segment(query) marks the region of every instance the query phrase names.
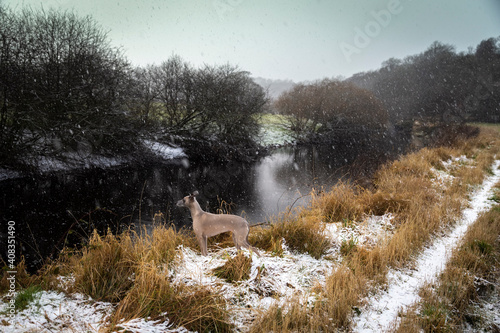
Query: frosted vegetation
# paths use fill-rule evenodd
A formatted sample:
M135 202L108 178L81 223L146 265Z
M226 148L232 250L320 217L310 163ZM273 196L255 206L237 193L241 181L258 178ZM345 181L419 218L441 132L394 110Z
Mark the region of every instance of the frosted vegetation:
M400 325L403 332L409 327L420 328L439 327L438 332L454 331L465 325L487 328L494 327L496 316L490 313L487 321L467 322L467 312L480 310L466 307L481 296L474 292L478 282L488 286L497 284L495 257L499 254L496 240L500 226L500 213L497 206L500 171L497 159L500 145L498 130L485 130L477 137L457 142L453 147L425 148L381 167L375 174L372 190L340 182L329 191L311 193L312 199L309 206L274 217L269 225L251 227L249 241L263 252L261 258L248 251L237 252L229 234L211 239L208 257L201 256L193 235L160 225L147 232L99 235L95 232L81 252L66 248L58 261L48 264L36 275L26 275L21 262L17 279L20 296L16 296L16 310L13 317L7 317L8 302L0 305L0 323L13 332L43 328L60 331L83 330L134 332L242 331L257 332L332 331L336 330L377 331ZM442 247L457 248L450 265L462 264L464 268L443 268L448 265L448 253ZM488 216L476 222L479 212L493 207ZM488 293L484 291L481 300L488 310ZM468 225L476 227L473 234L464 236ZM450 289L448 283L460 282L458 289ZM427 287L421 276L430 279ZM5 280L1 280L0 288L6 288ZM407 301L409 294L414 305Z

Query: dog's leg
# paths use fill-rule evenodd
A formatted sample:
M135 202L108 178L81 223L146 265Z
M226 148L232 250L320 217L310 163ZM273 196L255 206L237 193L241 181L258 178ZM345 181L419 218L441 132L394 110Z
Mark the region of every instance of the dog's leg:
M206 256L208 255L207 246L207 241L208 237L204 235L202 236L203 246L203 255Z
M237 250L240 250L241 248L240 244L234 232L232 234L234 244Z
M207 254L207 248L206 237L205 237L202 235L197 235L197 239L200 247L201 253L202 255L206 256Z

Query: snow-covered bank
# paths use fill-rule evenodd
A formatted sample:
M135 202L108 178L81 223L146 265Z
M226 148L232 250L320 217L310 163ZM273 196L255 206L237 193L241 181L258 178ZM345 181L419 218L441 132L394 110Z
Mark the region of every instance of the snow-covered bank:
M170 145L148 140L143 141L144 146L150 150L155 155L167 160L181 158L186 158L187 156L182 148L178 147L174 147Z
M166 274L173 283L181 285L201 285L221 294L226 299L230 316L229 320L235 325L235 331L242 332L247 331L258 314L263 313L273 304L286 304L292 301L301 303L304 307L315 304L325 284L325 279L344 258L339 254L342 243L349 241L369 248L392 237L394 230L393 215L388 214L381 216L370 216L364 215L357 221L342 220L343 222L325 224L325 232L333 243L327 254L319 259L289 251L283 241L284 257L277 257L265 252L262 257L252 256L251 274L248 280L230 283L215 276L212 270L226 263L229 257L234 257L237 251L233 248L220 248L216 245L210 246L210 256L204 257L187 247L178 247L180 254L173 265L166 267L161 264L157 267L162 274ZM500 177L499 162L494 165L495 177L488 177L479 190L469 196L471 208L464 212L464 218L444 240L437 240L431 248L427 249L416 264L421 270L401 272L392 271L389 276L389 298L386 305L384 291L372 297L378 299L379 308L369 306L361 309L362 315L353 319L358 330L385 331L396 317L399 306L405 302L408 296L415 298L418 285L425 278L432 278L446 261L446 250L450 250L465 231L467 225L473 222L479 211L487 207L488 191ZM39 293L39 299L52 298L53 308L41 305L38 301L33 302L28 309L15 314L14 319L5 316L6 304L0 301L0 326L0 331L13 332L24 332L41 327L55 331L75 331L74 327L84 327L89 331L99 331L106 327L108 314L114 311L116 304L94 302L82 296L57 293L57 298L52 290ZM187 332L182 328L175 328L164 322L156 322L145 317L118 324L121 331L138 332ZM445 167L441 170L432 170L434 186L446 186L453 178L453 170L460 165L467 168L473 160L462 158L453 158L444 163ZM63 312L57 312L54 308L61 309L71 308L75 315L67 315ZM87 310L88 306L94 306L96 310L95 317ZM47 317L46 312L50 310L56 315ZM399 301L392 307L391 297ZM66 283L71 283L71 276L66 278ZM370 326L374 320L378 320L374 327ZM78 316L79 308L83 309L82 314ZM395 283L399 288L390 287ZM35 326L41 323L46 326ZM87 328L89 322L92 326Z
M79 151L81 152L72 152L64 153L59 156L41 156L27 160L25 163L27 168L39 173L43 174L51 172L65 172L98 168L103 169L122 166L133 162L140 159L136 157L123 155L111 156L106 156L90 153L92 152ZM167 161L186 158L187 156L183 149L179 147L148 140L143 140L142 144L144 148L140 156L152 155L162 160ZM0 181L18 178L23 176L23 172L14 170L5 169L0 167Z
M181 260L167 272L174 283L208 286L214 290L219 290L228 303L232 321L239 331L246 331L257 314L267 309L273 304L282 304L293 299L312 302L319 296L312 290L315 285L324 286L325 278L339 260L339 244L346 239L357 238L360 244L368 245L375 240L385 238L392 216L390 214L379 217L366 216L366 220L356 225L345 226L341 223L329 223L325 231L335 244L326 257L315 259L308 255L290 252L283 239L283 258L266 253L259 257L252 255L252 265L249 279L232 284L213 275L213 269L222 266L229 257L234 257L237 252L234 247L218 249L215 245L209 249L209 256L205 257L189 248L181 247ZM53 291L42 291L26 310L16 313L13 319L2 314L7 308L7 303L0 303L0 323L8 323L8 326L0 326L6 332L19 333L42 328L47 331L70 332L85 330L91 332L97 332L107 325L106 317L116 308L112 303L95 302L81 295L68 295ZM124 331L141 333L146 332L189 332L183 328L176 328L167 323L161 323L141 318L118 324ZM62 285L73 282L70 278L61 278Z
M380 291L375 295L371 295L368 304L362 309L359 317L354 318L354 332L385 332L396 323L400 311L419 300L418 291L423 284L433 280L444 268L453 248L457 245L466 232L468 227L475 221L481 212L491 207L492 201L488 199L492 194L492 188L500 179L500 161L496 161L493 167L494 174L484 181L481 188L472 194L469 206L462 214L462 218L447 235L436 239L433 243L420 254L416 261L414 269L398 270L391 270L388 274L388 287Z

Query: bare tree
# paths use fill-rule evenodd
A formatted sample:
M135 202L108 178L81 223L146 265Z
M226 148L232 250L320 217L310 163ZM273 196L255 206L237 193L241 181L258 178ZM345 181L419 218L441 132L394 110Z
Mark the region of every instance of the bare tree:
M388 114L374 95L368 91L357 87L350 83L337 80L326 79L310 84L298 84L291 90L282 94L276 102L275 106L282 114L291 115L292 129L299 134L324 133L341 133L359 132L360 129L378 131L385 128L388 123Z
M82 147L95 151L112 152L122 148L132 137L123 133L131 128L122 111L123 96L122 92L128 79L128 65L119 50L110 46L106 34L91 17L78 18L75 14L67 12L23 10L19 13L3 9L0 14L0 32L1 36L0 53L0 87L1 95L0 137L2 145L8 145L19 153L23 147L41 152L77 150Z
M230 65L214 66L205 66L199 69L194 68L178 56L174 56L158 66L150 66L141 71L137 70L136 73L144 73L141 77L141 81L148 80L139 84L140 89L147 89L151 92L138 92L142 102L135 104L143 110L136 110L135 114L148 114L148 118L152 123L161 124L166 132L176 134L198 137L211 137L231 143L250 143L259 130L256 115L262 111L267 100L263 88L253 82L248 73Z

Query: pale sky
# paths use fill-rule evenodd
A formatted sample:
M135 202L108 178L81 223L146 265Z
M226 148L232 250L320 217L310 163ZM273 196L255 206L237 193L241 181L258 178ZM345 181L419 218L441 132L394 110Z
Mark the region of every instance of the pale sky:
M382 62L392 57L400 58L422 52L434 41L455 45L458 51L465 51L470 47L476 47L481 40L500 36L500 0L206 0L0 0L11 8L21 8L25 6L72 10L81 16L90 15L106 29L113 45L122 47L127 58L134 65L158 64L176 54L195 66L222 64L228 63L250 72L252 76L274 79L290 79L296 81L313 80L329 77L341 76L348 77L358 72L379 68Z

